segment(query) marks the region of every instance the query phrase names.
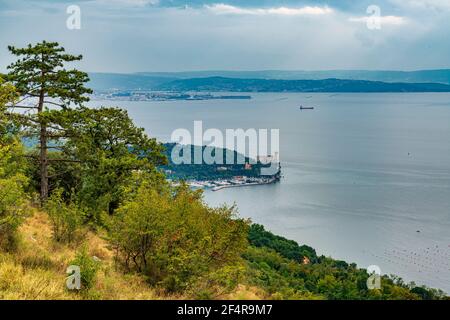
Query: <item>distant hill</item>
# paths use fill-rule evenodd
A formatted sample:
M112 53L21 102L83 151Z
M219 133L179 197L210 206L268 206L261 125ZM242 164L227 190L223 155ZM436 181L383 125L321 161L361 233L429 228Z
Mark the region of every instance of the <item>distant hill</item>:
M241 92L342 92L346 92L350 93L357 92L364 92L368 93L373 92L450 92L450 85L433 83L391 83L375 81L330 79L320 80L292 80L242 79L218 77L211 77L207 78L198 78L177 80L162 84L158 88L159 90L170 91L218 91Z
M245 163L252 163L248 157L233 150L202 146L193 146L195 145L185 146L189 149L192 156L197 152L204 154L206 152L213 155L222 153L222 158L225 164L206 164L203 159L201 164L174 164L171 157L172 151L176 144L174 143L164 143L165 153L169 162L167 165L159 167L166 172L166 176L171 179L176 180L212 180L232 178L236 176L259 177L261 176L261 168L267 166L258 162L257 164L252 164L250 168L246 169ZM230 159L234 159L233 164L226 164L226 159ZM238 161L239 158L241 162Z
M267 79L290 80L313 80L332 79L360 80L390 82L417 83L437 83L450 84L450 69L442 69L439 70L403 71L380 71L358 70L340 70L318 71L293 71L277 70L255 71L203 71L181 72L151 72L137 73L136 76L142 76L161 77L182 79L216 77L251 79Z
M97 91L124 90L158 90L169 88L175 84L181 85L173 82L179 80L187 80L208 78L212 78L218 80L222 78L252 80L316 80L331 79L350 80L373 81L391 83L420 83L419 87L423 87L425 83L428 88L430 83L446 84L450 84L450 69L444 69L442 70L430 70L406 72L400 71L366 71L362 70L346 71L251 71L203 71L181 72L148 72L129 74L101 73L90 73L89 75L91 80L89 86Z

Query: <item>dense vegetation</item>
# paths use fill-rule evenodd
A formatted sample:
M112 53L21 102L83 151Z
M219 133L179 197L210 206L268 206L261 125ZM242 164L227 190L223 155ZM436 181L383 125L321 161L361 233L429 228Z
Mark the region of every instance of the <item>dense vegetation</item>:
M227 179L238 176L257 177L261 176L261 169L264 165L259 162L254 164L255 160L251 160L243 155L231 150L211 147L189 145L191 146L182 146L172 143L166 143L164 152L168 159L168 163L160 168L165 171L166 176L170 179L177 180L196 180L200 181L204 180ZM175 164L172 160L171 154L174 152L181 157L183 154L183 147L190 151L192 157L191 161L194 162L193 155L197 152L202 154L207 154L215 158L215 153L222 154L223 164L216 163L212 164L207 164L203 158L201 164ZM236 159L230 164L225 163L228 156L231 159ZM244 163L251 164L251 168L246 169Z
M183 186L173 189L167 186L162 190L155 190L144 185L138 189L135 196L118 209L113 218L110 230L110 240L117 253L118 260L129 270L135 270L145 275L151 284L158 284L172 292L188 289L190 285L202 278L208 278L213 274L223 268L230 268L240 263L240 257L247 245L247 222L235 217L233 209L225 207L215 209L209 208L201 202L200 194L191 192L187 187Z
M66 54L59 44L44 42L24 50L14 48L13 53L26 56L13 65L13 70L0 85L0 299L66 299L159 298L163 297L188 298L216 298L331 299L437 299L445 296L439 291L403 284L400 279L383 278L381 290L368 290L366 284L368 273L354 265L324 257L319 257L313 249L272 234L260 226L238 217L234 207L211 208L204 203L201 192L191 190L184 185L172 186L157 167L167 164L163 146L136 127L124 110L106 107L91 110L84 106L86 89L82 84L87 81L84 73L62 69L65 63L79 59ZM80 268L82 288L72 291L65 287L66 268L72 265ZM26 137L40 142L25 149L22 143ZM20 107L36 112L31 114L17 111ZM18 105L29 94L30 104ZM55 101L61 101L59 108L48 108ZM46 63L36 63L37 55ZM36 102L34 92L40 93Z
M252 284L263 288L275 298L288 299L440 299L446 297L442 291L417 286L413 283L405 284L400 278L385 276L381 277L381 289L368 290L367 285L369 275L366 270L357 268L356 264L349 264L345 262L322 256L317 256L315 250L307 246L300 246L295 242L273 234L265 230L263 226L257 225L252 225L249 234L250 247L244 255L249 267L249 278Z

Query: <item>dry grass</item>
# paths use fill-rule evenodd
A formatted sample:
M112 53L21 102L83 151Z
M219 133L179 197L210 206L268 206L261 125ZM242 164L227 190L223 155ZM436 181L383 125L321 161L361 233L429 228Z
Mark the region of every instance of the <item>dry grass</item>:
M158 299L153 290L145 282L142 278L136 275L127 275L115 270L113 260L113 252L107 247L107 242L92 232L86 232L83 243L80 242L72 245L58 244L52 238L51 226L47 215L31 208L32 213L19 230L20 241L18 250L12 254L0 253L0 299L22 299L26 300L43 299L59 300L64 299ZM101 268L98 273L95 286L87 292L81 293L67 291L65 284L66 269L82 244L86 244L90 255L98 258L101 262Z
M238 285L236 289L232 292L228 294L219 297L219 299L224 300L260 300L265 299L270 297L265 293L262 289L255 287L243 285Z
M29 217L19 229L19 241L17 253L0 253L0 299L30 300L41 299L50 300L85 299L120 300L184 299L189 297L180 295L174 296L167 296L161 291L150 287L141 276L134 274L125 274L116 268L114 261L114 254L102 237L90 231L85 231L83 235L84 241L70 245L57 243L53 240L51 224L46 213L31 208ZM95 285L87 292L74 292L66 289L66 269L74 258L77 251L82 245L86 245L90 256L100 259L101 267L97 275ZM240 285L232 293L219 297L219 299L261 299L266 296L264 292L257 288Z
M77 297L64 290L64 275L60 275L50 270L46 270L42 268L25 269L22 265L18 263L10 256L2 256L0 263L0 299L22 299L26 300L45 299L45 300L52 299L72 299Z

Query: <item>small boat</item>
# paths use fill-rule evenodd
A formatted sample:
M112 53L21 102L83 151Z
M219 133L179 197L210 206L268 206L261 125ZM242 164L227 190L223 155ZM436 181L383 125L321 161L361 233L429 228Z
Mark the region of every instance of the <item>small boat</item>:
M308 107L300 106L300 110L314 110L314 107Z

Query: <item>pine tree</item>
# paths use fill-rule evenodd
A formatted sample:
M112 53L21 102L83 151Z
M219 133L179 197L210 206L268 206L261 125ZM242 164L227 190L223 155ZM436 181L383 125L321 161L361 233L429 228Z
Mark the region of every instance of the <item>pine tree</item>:
M83 59L81 55L72 55L65 53L65 49L55 42L43 42L33 45L29 45L25 48L8 47L9 51L20 58L8 67L10 71L7 78L16 88L21 97L18 103L10 106L8 115L20 120L21 125L26 128L29 136L39 138L39 153L38 158L40 178L40 195L41 203L45 202L48 197L49 189L49 182L48 169L50 161L69 161L62 159L48 159L48 148L57 148L53 142L65 137L63 129L52 121L52 109L66 109L76 106L80 106L90 99L85 95L93 92L83 85L90 80L86 73L73 69L69 70L65 69L65 63L79 61ZM25 112L17 112L17 109L25 109Z

